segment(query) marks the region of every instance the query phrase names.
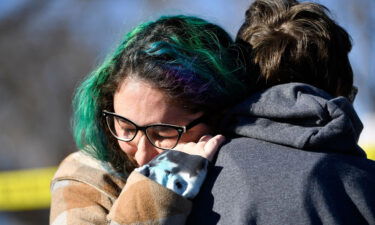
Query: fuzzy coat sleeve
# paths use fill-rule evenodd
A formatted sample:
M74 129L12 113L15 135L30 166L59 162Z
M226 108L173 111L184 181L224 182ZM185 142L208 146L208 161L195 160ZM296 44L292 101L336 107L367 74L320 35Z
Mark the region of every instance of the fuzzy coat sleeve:
M50 220L50 225L119 224L184 224L187 217L191 211L192 203L187 199L166 188L135 171L131 173L128 177L123 177L115 172L109 167L80 152L72 154L63 161L54 177L51 186L51 195L52 193Z

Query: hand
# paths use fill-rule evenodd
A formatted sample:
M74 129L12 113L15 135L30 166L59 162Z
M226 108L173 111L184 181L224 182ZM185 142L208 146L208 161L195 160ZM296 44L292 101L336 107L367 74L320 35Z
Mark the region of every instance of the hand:
M211 162L215 155L215 154L218 150L225 140L225 137L222 135L217 135L213 137L210 135L205 135L201 137L197 143L191 142L178 144L175 148L175 150L181 151L192 155L198 155L207 159Z

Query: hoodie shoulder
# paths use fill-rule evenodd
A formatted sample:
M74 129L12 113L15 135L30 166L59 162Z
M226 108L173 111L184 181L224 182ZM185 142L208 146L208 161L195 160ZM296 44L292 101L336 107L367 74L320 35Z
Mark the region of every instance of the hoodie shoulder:
M223 129L227 132L235 134L244 137L248 137L294 148L312 151L345 154L360 156L365 156L364 151L358 146L357 142L363 126L351 103L346 98L342 97L334 98L324 91L309 85L298 83L290 83L275 86L252 95L245 101L241 103L228 112L222 124Z
M343 222L351 224L367 224L371 221L375 221L375 162L364 158L343 155L327 154L314 164L314 166L306 178L304 193L304 198L306 207L311 209L312 214L323 215L323 224L337 224Z

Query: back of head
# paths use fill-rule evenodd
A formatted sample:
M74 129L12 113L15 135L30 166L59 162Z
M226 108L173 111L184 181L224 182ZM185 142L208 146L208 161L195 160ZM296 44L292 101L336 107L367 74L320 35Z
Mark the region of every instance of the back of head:
M260 76L257 88L264 88L279 84L293 82L300 82L309 84L324 90L334 96L343 96L348 97L351 91L353 83L353 72L348 58L348 54L352 48L350 37L346 31L332 20L329 16L329 10L320 4L307 2L300 3L295 0L256 0L249 8L246 12L245 22L240 29L237 35L237 42L248 49L249 55L248 64L251 67L249 71L251 73L259 72Z

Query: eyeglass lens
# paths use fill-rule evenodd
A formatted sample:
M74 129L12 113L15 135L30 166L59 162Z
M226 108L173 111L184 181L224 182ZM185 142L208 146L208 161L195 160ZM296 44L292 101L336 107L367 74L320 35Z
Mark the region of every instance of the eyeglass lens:
M173 148L177 144L179 137L179 133L175 128L163 126L157 126L148 127L146 130L146 133L149 139L155 146L163 148Z
M165 149L173 148L177 143L179 139L180 135L177 129L172 127L161 125L154 125L146 128L145 131L146 135L148 139L154 146ZM106 115L107 123L109 127L112 134L117 138L124 141L131 141L135 137L137 133L137 129L136 125L127 120L123 119L123 118L112 115Z

